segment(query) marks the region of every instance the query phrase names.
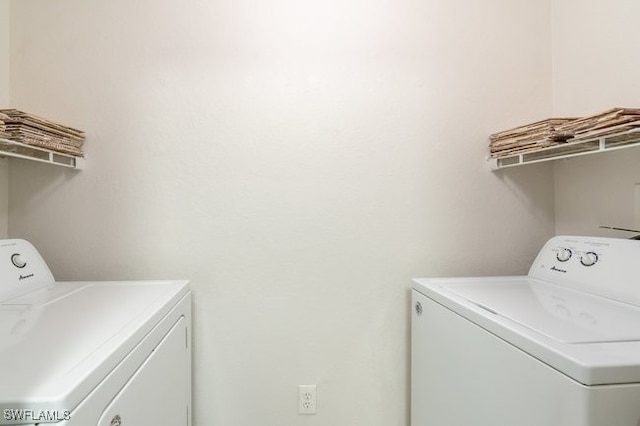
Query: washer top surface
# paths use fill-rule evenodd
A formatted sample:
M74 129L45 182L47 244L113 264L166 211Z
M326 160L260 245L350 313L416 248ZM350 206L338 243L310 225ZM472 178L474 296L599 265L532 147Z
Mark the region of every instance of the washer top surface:
M57 283L51 287L14 298L0 304L0 375L2 382L0 389L0 406L16 408L72 410L136 345L169 311L172 306L188 292L188 283L184 281L134 281L128 282L77 282Z
M640 383L640 338L625 321L636 321L640 316L638 308L589 294L576 294L559 291L553 286L532 282L525 276L502 277L419 279L413 281L413 289L543 362L586 385L625 383ZM471 353L482 348L469 348ZM618 325L623 328L615 330Z
M413 280L413 289L574 379L586 385L625 383L640 383L640 288L635 284L640 273L640 242L636 241L600 238L559 236L552 238L539 253L527 276L488 277L427 278Z
M446 291L459 296L494 314L507 318L514 322L557 341L565 343L590 343L640 340L640 308L632 305L532 279L524 278L501 282L465 283L451 284L444 287Z
M47 266L32 245L23 240L0 240L0 408L25 408L33 410L73 410L136 346L171 310L190 291L187 280L96 282L55 282Z

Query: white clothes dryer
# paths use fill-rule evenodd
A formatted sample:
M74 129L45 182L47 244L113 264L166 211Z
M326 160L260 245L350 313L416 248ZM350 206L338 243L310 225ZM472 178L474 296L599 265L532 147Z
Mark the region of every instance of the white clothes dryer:
M413 281L412 345L411 424L418 426L640 426L640 241L602 238L559 236L548 241L538 255L526 276L494 277L432 278L417 279Z
M0 425L31 425L54 424L62 426L112 426L191 425L191 294L188 281L56 282L45 262L35 248L26 240L0 240Z

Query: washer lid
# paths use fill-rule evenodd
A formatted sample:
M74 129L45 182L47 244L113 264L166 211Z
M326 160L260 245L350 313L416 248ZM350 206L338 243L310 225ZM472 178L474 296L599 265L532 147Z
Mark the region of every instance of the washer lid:
M633 305L623 303L560 286L530 279L500 282L455 284L447 287L447 291L462 297L467 300L492 313L509 319L521 325L560 342L569 343L616 342L640 340L640 308Z
M0 409L18 409L71 411L119 364L188 291L188 283L184 281L140 281L142 282L57 283L52 287L15 298L0 305Z

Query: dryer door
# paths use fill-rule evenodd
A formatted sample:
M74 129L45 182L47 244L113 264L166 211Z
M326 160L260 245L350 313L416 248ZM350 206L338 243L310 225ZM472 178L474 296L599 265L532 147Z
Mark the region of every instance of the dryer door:
M103 413L97 426L127 426L188 425L189 388L189 362L188 358L189 351L185 350L187 322L182 316L116 396Z

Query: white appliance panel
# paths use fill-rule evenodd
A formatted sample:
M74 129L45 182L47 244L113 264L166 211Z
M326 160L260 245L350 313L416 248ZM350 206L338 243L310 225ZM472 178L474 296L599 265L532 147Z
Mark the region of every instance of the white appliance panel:
M584 384L633 383L640 382L640 341L607 341L596 343L567 343L543 334L527 324L523 324L471 301L449 290L449 286L476 285L480 288L485 285L501 284L506 285L519 285L528 281L529 277L473 277L471 278L414 279L413 288L505 340L515 345L524 351L550 365ZM485 301L489 305L498 304L491 300ZM603 301L611 302L610 298Z
M188 369L185 318L180 318L178 322L164 338L108 406L98 422L98 426L111 426L118 420L124 425L129 424L139 426L174 425L187 424L189 414L187 397L190 384L187 379L188 375ZM162 382L160 387L158 381L158 377L162 377Z
M540 251L529 271L528 276L537 279L589 293L640 306L640 288L637 284L637 279L640 275L640 245L637 240L589 237L560 236L550 239ZM583 265L583 259L590 253L590 260L596 262L589 266ZM565 252L569 254L569 258L563 261L559 260Z
M640 421L640 384L620 385L584 386L512 345L414 290L413 305L419 302L422 307L420 316L414 309L412 323L412 375L411 426L469 426L637 426Z
M465 426L470 424L484 426L639 426L640 422L640 331L640 287L636 284L640 271L640 242L605 238L558 236L548 241L537 256L527 276L490 277L427 278L414 280L412 291L412 426Z
M133 423L140 425L165 424L190 426L191 421L191 294L188 281L55 282L46 263L31 244L23 240L0 240L0 425L56 424L60 426L84 426L97 425L101 416L110 425L113 418L106 420L109 415L122 415L122 425Z
M76 406L88 391L96 386L167 312L179 297L187 292L185 281L145 282L91 283L60 283L55 286L58 296L51 301L44 292L40 294L44 302L31 305L5 305L0 311L0 324L10 327L7 338L1 340L0 366L12 366L1 370L5 386L0 387L0 408L19 408L69 410Z
M191 425L191 310L191 296L188 292L173 308L144 338L104 379L96 388L92 390L72 412L69 421L60 423L60 426L86 426L97 425L114 399L117 398L123 403L124 396L134 398L134 406L136 398L151 398L157 394L137 395L125 390L132 389L127 386L153 356L159 346L165 354L161 358L165 360L158 363L154 361L155 366L160 364L173 371L151 375L141 374L145 379L142 383L150 388L162 391L171 383L176 384L180 381L173 378L180 371L185 371L185 394L168 402L163 400L167 410L173 413L187 413L188 416L181 419L176 425ZM183 390L183 386L178 384L174 390ZM155 418L153 413L146 413L151 418ZM171 358L170 366L165 361ZM145 413L136 414L144 417Z
M593 295L566 287L559 286L532 279L523 279L515 281L456 284L448 285L445 290L464 298L493 313L504 317L560 342L574 343L632 341L640 340L640 307Z
M0 240L0 303L10 299L39 289L53 286L54 282L54 278L46 264L36 249L29 242L19 239L10 239L6 240Z

